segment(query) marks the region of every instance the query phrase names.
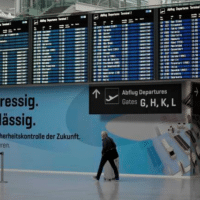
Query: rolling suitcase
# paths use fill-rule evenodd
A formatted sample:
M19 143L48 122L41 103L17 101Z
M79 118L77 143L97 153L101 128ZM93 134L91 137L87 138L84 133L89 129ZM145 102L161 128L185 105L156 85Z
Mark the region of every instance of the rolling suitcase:
M113 169L109 162L108 160L104 166L104 180L109 181L116 179L115 178L114 170ZM114 162L118 170L119 173L119 157L115 159Z

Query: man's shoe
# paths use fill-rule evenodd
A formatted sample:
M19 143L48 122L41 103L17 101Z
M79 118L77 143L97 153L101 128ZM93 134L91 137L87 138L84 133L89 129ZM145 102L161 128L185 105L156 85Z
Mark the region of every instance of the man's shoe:
M115 178L115 181L119 181L119 178Z
M93 176L93 179L98 181L97 177L95 176Z

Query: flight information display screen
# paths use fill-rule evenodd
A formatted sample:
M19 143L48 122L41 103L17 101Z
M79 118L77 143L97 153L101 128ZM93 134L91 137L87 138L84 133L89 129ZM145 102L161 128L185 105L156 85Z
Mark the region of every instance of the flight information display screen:
M92 79L93 82L127 81L144 80L150 80L154 79L154 14L154 10L149 9L147 10L140 10L117 12L103 13L99 13L93 14L92 18L93 28L93 56Z
M187 79L200 78L200 62L199 58L200 54L199 44L200 40L200 5L192 5L190 6L175 7L163 8L159 9L160 43L160 56L159 79Z
M29 25L28 21L10 21L8 22L0 22L0 85L8 85L23 84L27 84L28 78L28 58L29 36Z
M60 83L87 82L88 64L88 19L87 15L78 15L76 16L70 16L51 18L35 19L33 22L33 83Z

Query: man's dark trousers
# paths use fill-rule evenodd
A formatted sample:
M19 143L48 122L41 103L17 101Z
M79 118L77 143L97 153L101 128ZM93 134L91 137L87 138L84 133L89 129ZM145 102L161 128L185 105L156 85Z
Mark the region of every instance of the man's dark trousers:
M112 150L108 151L105 155L102 156L98 171L96 179L97 178L99 180L104 166L107 161L109 161L114 171L115 175L115 179L119 179L119 173L117 168L114 162L114 158L115 159L117 158L115 152Z

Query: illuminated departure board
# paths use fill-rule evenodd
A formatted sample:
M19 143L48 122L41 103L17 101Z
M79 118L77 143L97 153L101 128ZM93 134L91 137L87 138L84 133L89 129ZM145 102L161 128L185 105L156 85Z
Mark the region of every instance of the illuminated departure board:
M28 50L29 44L28 21L11 21L7 22L0 22L0 85L8 85L23 84L27 84L28 70Z
M33 22L33 83L60 83L87 82L88 64L88 19L87 15L78 15L76 16L71 16L51 18L35 19Z
M163 8L159 9L159 13L160 39L160 58L159 79L187 79L200 78L200 42L200 6L196 5L192 5L190 6L175 7Z
M127 81L142 80L150 80L154 79L154 14L154 10L150 9L146 10L141 10L127 11L104 13L93 14L93 21L92 19L93 27L93 56L92 79L93 82Z

